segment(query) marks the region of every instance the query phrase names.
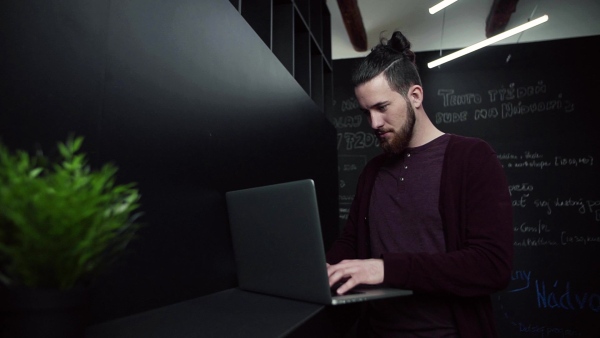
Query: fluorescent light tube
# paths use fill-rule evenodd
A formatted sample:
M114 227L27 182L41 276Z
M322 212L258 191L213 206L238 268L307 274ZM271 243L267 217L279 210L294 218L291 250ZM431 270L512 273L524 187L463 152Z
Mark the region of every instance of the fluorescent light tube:
M434 14L448 6L457 1L458 0L445 0L428 9L430 14Z
M514 35L538 25L547 21L549 16L545 15L544 16L499 34L470 46L448 55L428 63L428 67L431 68L435 67L452 60L489 45Z

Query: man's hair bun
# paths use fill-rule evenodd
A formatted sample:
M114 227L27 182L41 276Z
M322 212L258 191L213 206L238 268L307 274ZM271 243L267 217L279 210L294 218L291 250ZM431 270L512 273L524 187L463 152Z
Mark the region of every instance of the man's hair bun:
M395 31L389 40L387 40L384 38L381 39L381 44L386 46L394 50L398 53L402 54L405 58L414 63L416 56L414 52L410 48L411 44L405 36L399 31Z

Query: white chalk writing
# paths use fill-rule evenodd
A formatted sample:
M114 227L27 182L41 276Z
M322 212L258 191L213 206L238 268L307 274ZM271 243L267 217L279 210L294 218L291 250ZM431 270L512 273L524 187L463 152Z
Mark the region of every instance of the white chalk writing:
M513 82L507 86L486 90L487 96L479 93L457 93L451 88L438 89L437 94L442 100L442 105L445 111L435 113L435 124L450 124L466 122L470 119L475 121L496 120L504 120L533 114L562 112L569 113L575 111L575 103L563 97L563 93L557 93L555 97L548 98L548 87L541 79L536 85L516 86ZM453 112L452 108L460 108ZM462 109L468 107L473 110Z
M336 129L347 128L355 128L360 127L361 123L362 123L363 117L362 115L356 115L352 116L345 116L333 118L332 123Z
M371 148L378 147L379 143L376 137L373 133L368 133L360 131L358 132L346 132L337 134L338 146L337 144L338 150L341 149L349 150Z

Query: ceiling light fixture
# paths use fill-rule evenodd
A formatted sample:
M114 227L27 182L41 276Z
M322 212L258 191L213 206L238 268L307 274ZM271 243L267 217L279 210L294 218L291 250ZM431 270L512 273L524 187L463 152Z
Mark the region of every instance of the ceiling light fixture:
M428 9L430 14L434 14L448 6L457 1L458 0L445 0Z
M549 16L545 15L541 17L519 26L499 34L470 46L448 55L428 63L428 68L432 68L465 55L479 49L514 35L538 25L547 21Z

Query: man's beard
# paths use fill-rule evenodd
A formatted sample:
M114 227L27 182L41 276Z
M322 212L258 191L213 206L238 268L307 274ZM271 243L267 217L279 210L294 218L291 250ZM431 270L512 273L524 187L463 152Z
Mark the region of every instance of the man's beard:
M380 140L380 146L384 152L390 155L397 155L402 153L408 146L412 138L414 127L416 121L415 112L409 102L407 102L407 118L404 124L399 131L394 131L393 136L390 141L383 139Z

